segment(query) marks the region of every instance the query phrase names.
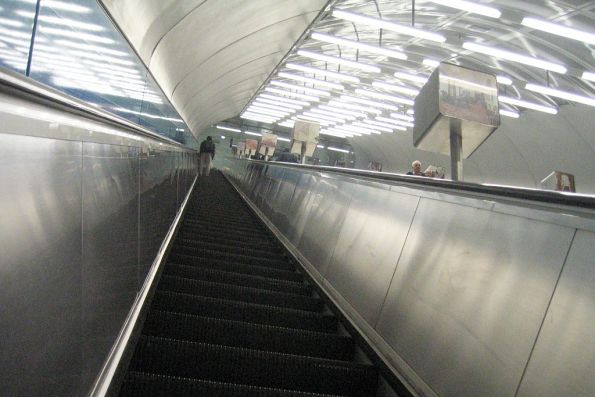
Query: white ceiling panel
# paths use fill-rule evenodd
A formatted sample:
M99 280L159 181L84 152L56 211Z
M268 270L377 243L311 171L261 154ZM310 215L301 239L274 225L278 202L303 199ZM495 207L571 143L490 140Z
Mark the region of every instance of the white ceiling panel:
M221 120L236 116L326 4L327 0L260 0L256 1L236 0L188 0L184 1L168 0L102 0L103 4L151 71L157 81L195 135L208 126Z

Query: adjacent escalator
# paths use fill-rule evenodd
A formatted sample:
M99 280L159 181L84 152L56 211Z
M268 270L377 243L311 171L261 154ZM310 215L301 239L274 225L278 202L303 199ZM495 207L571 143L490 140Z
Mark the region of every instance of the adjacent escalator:
M233 188L220 173L215 172L208 178L201 178L166 264L120 393L124 396L374 396L378 377L375 368L353 361L354 344L351 338L338 334L338 322L312 290L287 253L251 212Z

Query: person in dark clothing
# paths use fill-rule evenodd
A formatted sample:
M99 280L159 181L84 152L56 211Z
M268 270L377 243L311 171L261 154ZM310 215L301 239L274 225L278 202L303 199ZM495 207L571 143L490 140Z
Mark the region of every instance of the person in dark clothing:
M204 175L208 176L210 174L211 162L214 158L215 154L215 145L212 140L212 136L208 136L206 139L201 142L199 151L200 163L199 171L199 175Z
M297 163L299 162L296 154L290 152L289 148L284 148L277 158L276 161L282 162Z

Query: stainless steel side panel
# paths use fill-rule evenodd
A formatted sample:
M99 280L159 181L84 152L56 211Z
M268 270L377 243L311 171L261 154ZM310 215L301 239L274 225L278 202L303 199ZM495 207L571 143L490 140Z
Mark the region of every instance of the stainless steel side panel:
M289 209L288 214L289 221L288 230L286 236L296 248L299 245L303 232L311 207L311 200L313 199L314 195L310 188L313 182L315 184L315 176L311 173L302 173L300 176L295 189Z
M311 185L312 197L308 204L309 208L303 208L308 214L298 249L316 268L324 276L336 243L351 200L350 194L345 190L346 184L340 180L321 173L316 173L314 181Z
M83 342L80 325L81 317L81 156L82 144L78 142L0 134L0 396L83 395L80 370L83 360L81 347Z
M138 271L138 219L139 213L138 192L139 152L138 148L85 142L83 146L83 208L82 281L82 317L84 377L84 383L89 384L95 379L128 314L139 288Z
M343 191L352 197L350 207L344 216L344 220L329 268L324 275L327 280L365 319L373 328L386 295L419 200L417 196L412 196L389 191L389 186L381 184L351 183Z
M593 252L595 245L595 232L578 231L575 237L554 296L546 317L518 394L518 396L559 396L590 397L595 395L595 260Z
M535 340L555 284L574 233L572 229L551 224L423 198L419 205L378 322L377 331L439 396L513 396Z

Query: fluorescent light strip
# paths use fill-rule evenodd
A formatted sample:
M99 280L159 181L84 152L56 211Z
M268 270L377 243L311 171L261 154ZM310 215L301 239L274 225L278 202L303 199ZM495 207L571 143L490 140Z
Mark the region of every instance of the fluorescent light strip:
M264 108L254 107L256 106L249 106L251 107L247 108L246 112L257 113L271 116L280 117L284 117L288 115L290 114L287 112L282 112L272 111L268 109Z
M411 121L410 119L409 121L405 120L404 119L403 115L402 115L395 113L391 113L391 117L392 117L398 120L392 120L391 122L395 123L395 124L404 126L409 127L413 127L414 125ZM403 119L403 120L399 120L399 119Z
M286 68L300 71L308 73L323 75L333 79L345 81L353 83L360 83L360 79L357 77L349 75L342 73L330 71L326 70L302 65L294 63L286 63Z
M286 108L257 101L256 101L251 104L251 107L254 106L258 107L272 110L280 112L287 114L293 113L297 111L297 109L291 108Z
M417 83L424 84L428 81L428 78L422 76L414 75L408 73L400 72L396 72L395 71L394 76L400 79L405 80L412 81Z
M389 118L381 117L376 117L377 120L385 122L393 123L401 121L412 122L414 121L414 118L411 116L395 113L391 113L391 117L395 118L393 119ZM397 120L393 120L395 119L399 119Z
M300 119L309 121L313 121L324 125L330 125L335 124L338 122L336 121L328 120L328 119L321 117L317 117L317 115L312 115L314 116L308 115L297 115L295 119L300 120ZM294 119L293 116L292 119Z
M300 105L296 105L278 101L266 99L267 98L256 97L253 103L267 104L270 105L278 107L280 109L295 110L299 110L303 108L304 107Z
M332 127L328 128L323 129L328 132L339 135L343 137L351 137L357 135L362 135L357 133L340 129L340 128L335 127Z
M399 86L382 82L376 81L375 80L372 84L373 88L374 87L391 91L398 92L403 94L415 96L419 94L419 90L406 87Z
M440 76L440 80L453 81L455 86L460 86L471 87L475 91L481 91L490 95L496 95L498 88L495 86L489 86L482 84L480 84L467 80L453 77L444 75L445 76Z
M382 132L372 129L371 127L367 128L353 125L342 125L336 128L341 128L346 130L348 131L352 131L357 133L366 134L379 134Z
M359 98L346 95L341 95L341 99L349 102L353 102L366 105L383 109L392 110L398 110L398 107L393 105L387 104L381 102L373 101L366 99ZM357 89L356 92L358 91Z
M388 30L402 34L437 42L442 43L446 41L445 37L436 33L390 22L383 20L340 10L334 10L332 15L337 18L367 25Z
M414 101L410 99L394 96L386 94L379 93L362 89L356 89L355 92L357 94L366 96L378 99L390 101L411 106L414 106Z
M333 116L331 117L339 118L343 120L351 120L355 119L355 117L350 115L344 115L337 112L335 112L316 108L314 109L310 109L310 112L318 113L324 115Z
M580 41L586 44L595 44L595 34L567 27L561 25L530 17L527 17L522 20L521 24L528 27L574 40Z
M263 98L271 100L278 101L290 104L304 106L310 106L310 103L308 102L290 99L288 98L280 97L276 95L272 95L264 93L263 93L259 95L259 98Z
M506 86L512 85L512 80L506 76L498 75L496 78L497 82L503 85L508 85Z
M344 115L351 116L358 118L365 118L368 116L364 113L358 112L342 109L340 108L327 105L319 105L319 108L322 109L329 111L336 114L337 113Z
M491 47L472 42L465 42L462 48L472 51L515 62L539 68L556 72L564 75L567 71L566 67L562 65L523 55L504 50Z
M500 102L513 105L530 109L550 114L557 114L558 110L555 108L534 103L518 99L508 97L504 96L499 96L498 98Z
M248 131L243 131L244 134L255 136L262 136L262 134Z
M275 122L275 120L262 118L260 117L248 114L244 114L239 116L241 117L239 118L261 122L267 124L271 124Z
M222 130L230 131L239 133L243 132L239 129L223 126L217 125L216 128Z
M434 68L439 66L440 65L440 61L435 60L427 58L424 58L422 63L426 66L432 67Z
M317 148L324 149L324 146L322 145L317 145Z
M351 136L338 132L327 129L322 129L321 131L320 129L320 134L325 135L327 135L340 138L346 138Z
M552 96L578 103L584 104L590 106L595 106L595 98L579 95L564 91L547 87L534 84L526 84L525 89L536 92L546 95Z
M363 70L372 73L380 73L381 69L376 66L353 61L352 61L337 57L329 56L314 52L305 50L298 50L297 53L298 55L309 58L326 62L344 65L349 67Z
M405 112L410 115L414 115L414 111L413 109L409 109Z
M360 50L382 55L393 58L403 60L407 60L407 55L401 52L377 46L362 43L358 41L349 40L326 34L316 32L311 35L312 39L324 42L333 44L342 45L346 47L354 48Z
M162 119L167 121L178 122L183 123L183 120L175 118L164 117L158 115L140 112L124 108L119 107L115 107L114 110L120 112L125 113L129 113L137 115L154 119Z
M391 128L374 125L372 123L372 125L360 122L354 122L356 123L352 123L352 125L364 128L368 128L370 129L379 131L384 132L393 132L393 129Z
M350 153L350 151L348 150L332 147L328 146L330 147L327 147L328 150L340 152L345 153Z
M590 81L595 82L595 73L591 72L589 72L585 71L584 73L583 71L582 77L581 75L582 79L584 79Z
M291 140L287 138L281 137L278 136L277 139L279 141L288 142L292 141Z
M273 116L271 115L267 115L250 111L247 111L242 114L246 115L259 118L264 119L275 121L282 119L282 117Z
M376 125L380 127L383 127L392 129L396 126L394 124L386 123L368 119L364 119L363 122L369 124Z
M340 84L312 78L306 77L299 75L284 72L280 72L277 76L283 78L290 79L303 82L325 87L336 90L340 90L340 91L344 90L344 86Z
M292 121L285 121L277 124L280 126L285 126L283 127L293 128L295 123Z
M453 8L493 18L501 18L501 12L497 9L472 2L463 0L428 0L434 3Z
M109 38L92 34L69 30L55 28L51 28L43 25L40 26L40 31L44 34L74 38L82 40L87 41L106 44L113 44L115 41Z
M0 17L0 24L13 27L19 28L24 26L24 23L20 21L16 21L11 19Z
M337 100L333 100L329 102L329 106L330 105L334 107L344 108L354 110L356 110L368 113L373 113L378 115L382 114L382 111L377 109L371 108L349 103L346 103L342 101Z
M340 118L326 115L318 113L312 112L304 112L303 115L305 116L319 118L325 120L336 122L345 122L345 119Z
M330 92L323 90L306 87L294 84L287 83L278 81L271 81L270 84L272 85L289 89L294 90L302 91L308 94L308 93L313 95L324 96L331 96Z
M518 112L510 111L511 110L500 109L499 112L500 115L504 116L518 119L520 116Z
M274 93L280 95L284 95L302 99L309 101L313 101L318 102L320 98L312 96L298 93L291 92L270 87L265 87L265 91Z

